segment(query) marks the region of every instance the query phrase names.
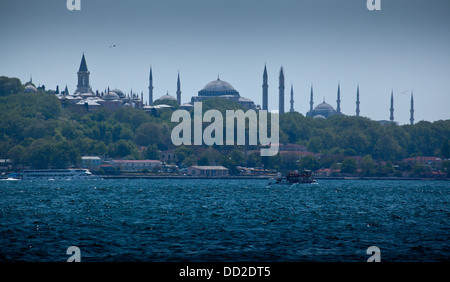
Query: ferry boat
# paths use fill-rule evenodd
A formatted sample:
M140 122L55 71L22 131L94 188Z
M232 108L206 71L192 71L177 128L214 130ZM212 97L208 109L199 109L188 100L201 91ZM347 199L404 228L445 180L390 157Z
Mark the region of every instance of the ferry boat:
M20 174L21 179L25 180L44 179L52 180L61 179L71 180L72 179L85 179L96 178L92 174L88 169L41 169L37 170L23 170Z
M291 171L287 173L285 178L281 177L281 173L278 173L276 179L275 177L274 182L269 182L269 185L279 184L286 185L291 185L301 183L314 183L317 181L313 178L312 171L310 170L304 170L300 172L296 171L291 172Z

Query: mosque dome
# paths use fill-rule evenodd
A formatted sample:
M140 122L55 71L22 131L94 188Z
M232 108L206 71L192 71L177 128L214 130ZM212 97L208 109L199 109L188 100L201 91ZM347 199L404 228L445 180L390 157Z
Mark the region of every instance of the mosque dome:
M327 118L338 113L334 108L334 107L324 101L322 103L317 105L314 109L314 110L307 112L307 116L315 118Z
M36 92L37 90L32 84L28 84L26 87L25 85L24 92L28 93L32 92Z
M161 96L158 100L170 100L177 101L177 99L173 96L169 94L168 95L168 91L165 95Z
M332 106L324 101L324 102L318 105L313 109L316 111L321 111L334 112L335 110Z
M109 92L101 98L106 101L113 100L118 100L119 98L118 94L117 94L114 92L111 91Z
M120 98L122 99L126 97L126 95L119 89L114 89L110 91L116 93L119 97Z
M201 90L198 93L199 96L217 96L230 95L234 95L239 96L239 92L235 90L233 86L229 83L219 79L221 78L217 78L217 80L211 82L205 85L205 87Z

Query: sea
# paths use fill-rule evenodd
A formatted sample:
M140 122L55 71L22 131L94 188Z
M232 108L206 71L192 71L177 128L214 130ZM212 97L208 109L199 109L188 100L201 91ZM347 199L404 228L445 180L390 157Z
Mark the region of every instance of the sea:
M75 255L83 262L365 262L375 256L381 262L437 262L450 260L450 181L388 180L335 180L319 179L315 184L269 185L266 179L127 179L0 181L0 261L27 262L65 262Z

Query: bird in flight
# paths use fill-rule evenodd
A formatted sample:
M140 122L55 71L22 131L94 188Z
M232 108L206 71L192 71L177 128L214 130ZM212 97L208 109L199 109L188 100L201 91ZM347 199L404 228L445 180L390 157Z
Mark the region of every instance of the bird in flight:
M115 43L117 44L114 44L108 47L110 48L117 47L115 46L119 45L119 43Z

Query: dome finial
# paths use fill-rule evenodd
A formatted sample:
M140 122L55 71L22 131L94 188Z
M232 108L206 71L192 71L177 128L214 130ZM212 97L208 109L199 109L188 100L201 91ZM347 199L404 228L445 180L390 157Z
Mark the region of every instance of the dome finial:
M220 81L220 75L218 73L218 78L216 79Z

